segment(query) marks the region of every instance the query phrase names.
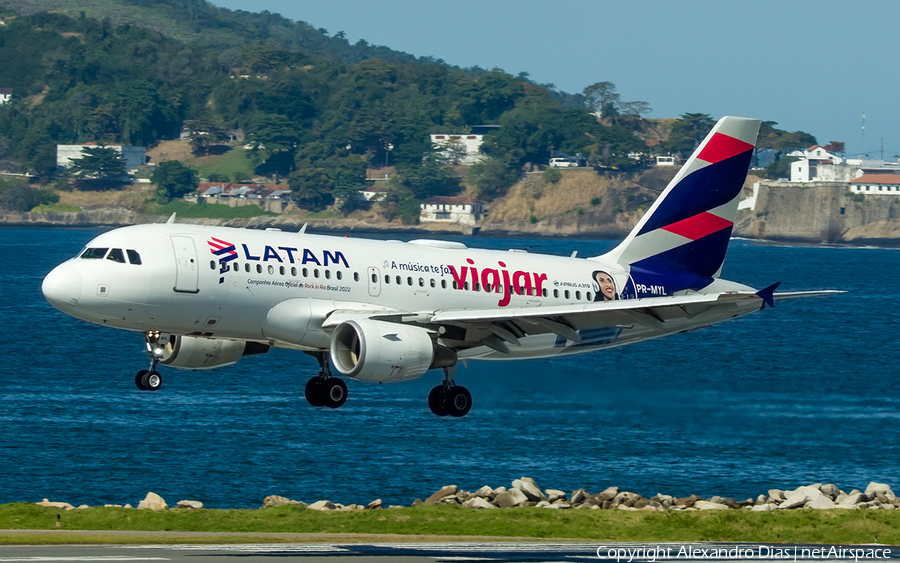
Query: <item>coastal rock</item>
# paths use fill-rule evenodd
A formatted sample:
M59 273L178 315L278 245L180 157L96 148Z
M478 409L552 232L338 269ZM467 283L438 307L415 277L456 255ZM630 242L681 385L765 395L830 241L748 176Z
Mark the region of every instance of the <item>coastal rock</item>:
M861 500L863 494L857 491L845 497L837 506L839 508L855 508L858 503L862 502L866 502Z
M493 489L489 486L483 486L474 492L473 495L478 497L485 498L490 498L495 494Z
M767 491L767 493L769 498L778 503L782 502L786 499L785 495L783 491L778 489L771 489Z
M579 504L584 502L588 495L585 489L579 488L572 492L571 499L572 504Z
M122 508L122 505L118 504L104 504L104 507L107 508Z
M366 505L365 509L369 510L378 509L383 509L383 504L381 499L375 499Z
M533 480L524 480L527 478L523 478L512 481L512 488L522 491L529 500L535 502L546 500L546 498L539 488L534 484Z
M683 506L689 508L694 506L697 501L703 500L703 497L693 494L688 497L677 498L676 505Z
M893 501L896 497L888 485L875 482L870 482L868 486L866 487L865 492L868 496L879 492L883 494L889 501Z
M88 509L91 507L88 505L84 504L77 506L76 510L81 510Z
M425 500L424 504L429 505L435 504L440 500L447 496L456 494L458 490L457 485L451 485L443 487L438 491L430 496Z
M505 486L502 486L495 488L493 491L495 495L497 495L508 490L507 489Z
M764 495L760 494L757 498L755 504L758 506L765 505L767 502L768 498Z
M537 486L537 484L533 478L527 477L521 477L519 480L529 483L532 485Z
M546 489L545 492L547 500L551 503L553 503L558 500L566 500L566 495L564 491L553 489Z
M547 506L547 508L554 509L571 509L572 505L566 502L558 501Z
M551 507L551 503L545 500L542 500L535 505L536 509L537 508Z
M494 500L495 504L502 508L507 508L521 505L527 501L528 497L521 491L517 489L511 489L497 495Z
M626 505L621 503L618 507L619 510L630 511L637 511L640 510Z
M697 500L693 505L694 508L701 510L727 510L730 508L726 505L721 503L701 500Z
M496 507L492 504L483 498L475 496L462 503L463 507L475 509L495 509Z
M836 506L834 503L828 496L822 495L812 499L805 504L805 508L816 509L822 510L823 509L832 509Z
M411 505L412 507L416 507L421 505L425 503L420 498L419 500L418 498L414 500Z
M759 505L751 506L751 511L757 512L777 510L778 506L774 504L763 504Z
M274 507L286 505L299 504L303 504L301 502L289 499L285 497L277 495L270 495L264 498L263 504L263 508Z
M611 500L617 496L620 492L618 487L609 487L597 495L596 497L602 505L602 502ZM575 502L574 499L573 497L573 502Z
M147 495L138 505L138 509L155 510L164 510L168 508L168 506L162 497L157 494L149 491Z
M73 510L76 508L69 503L65 502L52 502L45 498L40 502L36 503L36 505L55 508L58 508L66 510Z
M133 506L129 504L125 504L123 508L127 509L131 509L135 508Z
M820 489L825 496L832 500L835 500L841 492L839 488L833 484L825 484L820 487Z
M803 507L807 502L811 500L809 495L802 491L800 492L791 492L783 502L779 505L779 509L791 509Z
M203 509L203 503L199 501L187 500L182 500L177 502L176 507L184 509Z
M316 510L334 510L336 507L336 505L327 500L319 500L309 505L307 509Z

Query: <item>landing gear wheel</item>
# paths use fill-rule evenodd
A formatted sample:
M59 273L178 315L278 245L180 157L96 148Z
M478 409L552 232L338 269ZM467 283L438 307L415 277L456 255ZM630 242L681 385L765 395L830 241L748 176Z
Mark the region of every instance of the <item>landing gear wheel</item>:
M442 404L442 401L444 393L444 389L443 385L438 385L429 392L428 399L428 405L431 412L437 416L445 416L449 414Z
M140 390L144 391L148 390L142 382L142 378L150 371L148 370L140 370L136 375L134 380L136 387Z
M148 391L155 391L159 390L162 384L162 378L160 373L156 371L148 371L141 376L141 386Z
M472 404L472 398L470 393L467 388L460 386L454 386L444 391L443 396L442 404L448 414L455 417L461 417L466 415L471 410Z
M320 383L319 387L320 395L324 402L324 405L330 408L338 408L346 402L348 394L346 385L344 381L338 378L330 377Z
M325 406L325 398L322 392L322 384L323 380L319 377L312 377L307 383L305 387L305 397L310 406L317 407Z

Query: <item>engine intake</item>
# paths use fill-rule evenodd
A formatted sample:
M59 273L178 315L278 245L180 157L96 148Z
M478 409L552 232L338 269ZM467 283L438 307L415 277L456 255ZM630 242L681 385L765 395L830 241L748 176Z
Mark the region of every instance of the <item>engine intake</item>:
M435 346L427 330L417 327L367 319L345 321L337 326L333 334L330 346L331 358L337 371L346 376L365 381L400 381L418 378L431 368L453 366L457 360L456 352L443 346Z
M169 337L163 348L161 363L172 367L190 369L207 369L234 364L243 356L266 353L269 348L269 344L223 339L213 339L188 336L173 336Z

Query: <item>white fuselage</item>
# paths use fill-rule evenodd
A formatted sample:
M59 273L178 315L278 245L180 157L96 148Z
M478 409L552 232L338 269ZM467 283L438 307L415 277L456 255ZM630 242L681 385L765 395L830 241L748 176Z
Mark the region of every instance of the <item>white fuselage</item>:
M44 293L59 310L91 322L128 330L263 342L304 350L327 350L330 336L321 323L335 311L425 312L592 305L600 289L593 275L598 271L608 272L620 289L630 279L625 269L600 257L588 259L467 248L459 244L434 241L401 242L181 224L156 224L120 228L101 235L88 243L87 249L120 249L127 260L76 257L57 267L44 282ZM531 358L601 349L696 328L759 310L759 303L743 303L730 307L720 307L659 326L629 323L618 326L574 327L594 331L578 345L553 333L527 336L507 354L481 345L460 352L460 357L495 359ZM289 299L309 308L309 324L296 329L296 338L284 337L284 330L274 330L269 312ZM747 286L718 279L706 291L751 290ZM644 288L658 296L672 295L664 287ZM132 252L139 256L140 264L131 263Z

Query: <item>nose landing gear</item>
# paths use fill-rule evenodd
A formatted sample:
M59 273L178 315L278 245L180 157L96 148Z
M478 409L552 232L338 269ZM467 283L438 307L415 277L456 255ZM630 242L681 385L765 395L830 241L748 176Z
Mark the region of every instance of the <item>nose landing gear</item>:
M319 375L310 379L305 386L305 398L311 406L318 407L338 408L346 402L348 394L346 383L339 378L332 376L327 352L311 353L317 359L320 369Z
M150 363L149 370L140 370L135 377L135 384L137 388L143 391L156 391L160 389L162 384L162 376L156 369L158 364L162 358L163 351L159 343L160 337L160 333L156 331L150 331L145 333L147 352L150 357Z
M443 383L433 388L428 395L428 407L436 416L446 416L461 417L466 415L472 408L472 397L467 388L454 384L454 377L456 369L456 365L444 368L445 377Z

